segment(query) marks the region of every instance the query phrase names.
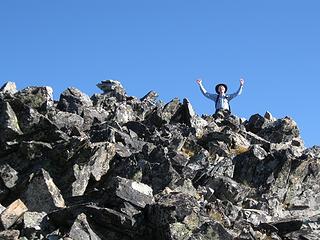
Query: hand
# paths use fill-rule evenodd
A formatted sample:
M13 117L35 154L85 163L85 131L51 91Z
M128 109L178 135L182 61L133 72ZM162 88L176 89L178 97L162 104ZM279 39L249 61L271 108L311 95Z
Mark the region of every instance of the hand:
M244 79L242 77L240 80L240 85L243 86L244 84Z
M202 80L201 79L197 79L196 81L198 85L199 83L199 85L202 84Z

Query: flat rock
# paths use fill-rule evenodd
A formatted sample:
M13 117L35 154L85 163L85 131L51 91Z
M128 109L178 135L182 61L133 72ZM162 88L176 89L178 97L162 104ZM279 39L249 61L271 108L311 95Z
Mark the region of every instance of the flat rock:
M1 213L0 217L1 223L5 230L9 228L16 223L16 222L28 209L24 203L19 199L12 203Z

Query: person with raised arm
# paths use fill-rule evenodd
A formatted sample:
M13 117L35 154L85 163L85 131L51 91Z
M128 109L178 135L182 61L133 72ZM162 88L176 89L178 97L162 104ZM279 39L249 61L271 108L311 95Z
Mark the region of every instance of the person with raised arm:
M215 92L217 93L211 93L207 92L205 88L203 87L201 79L197 79L196 83L197 82L203 95L208 98L214 101L215 102L215 106L216 112L214 113L218 113L220 111L225 111L230 114L231 112L230 104L229 102L236 97L239 96L242 92L243 87L244 83L244 79L240 78L240 84L239 88L236 92L231 94L227 94L227 92L228 88L226 84L222 83L216 85L215 88Z

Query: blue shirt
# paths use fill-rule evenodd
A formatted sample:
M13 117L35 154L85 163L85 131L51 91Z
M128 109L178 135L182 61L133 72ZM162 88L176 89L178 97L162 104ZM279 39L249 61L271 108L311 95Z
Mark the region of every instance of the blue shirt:
M229 101L230 101L237 96L239 96L242 92L243 86L240 85L239 90L238 88L237 92L230 94L213 94L206 91L202 85L201 83L200 85L200 89L204 96L216 102L216 107L215 105L216 110L225 109L230 111L229 105ZM217 99L218 97L218 101Z

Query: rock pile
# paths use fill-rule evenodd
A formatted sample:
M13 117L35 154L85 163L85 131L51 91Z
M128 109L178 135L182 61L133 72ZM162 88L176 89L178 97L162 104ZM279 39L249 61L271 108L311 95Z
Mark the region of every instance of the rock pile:
M275 119L269 112L264 116L257 114L246 120L233 116L216 115L199 117L194 111L190 102L185 98L181 103L178 98L164 104L157 100L158 94L152 91L140 99L127 95L119 81L107 80L97 85L104 92L90 97L75 88L69 88L61 94L59 101L53 101L51 87L31 87L18 91L14 83L6 83L0 91L0 239L60 239L167 240L198 240L215 239L220 240L289 239L293 240L304 239L311 240L320 239L320 147L305 149L296 124L292 118Z

